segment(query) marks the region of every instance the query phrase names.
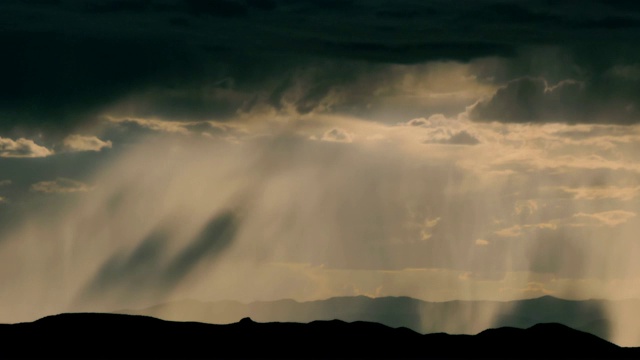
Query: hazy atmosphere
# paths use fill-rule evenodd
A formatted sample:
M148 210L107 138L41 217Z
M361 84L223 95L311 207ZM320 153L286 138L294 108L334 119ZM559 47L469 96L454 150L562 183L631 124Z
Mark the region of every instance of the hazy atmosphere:
M305 301L341 296L407 296L430 301L465 300L512 300L550 295L566 299L640 299L640 46L640 1L533 1L291 0L27 1L3 0L0 9L0 322L30 321L51 313L138 308L180 299L252 301L286 299ZM610 307L611 331L621 343L640 345L639 316Z

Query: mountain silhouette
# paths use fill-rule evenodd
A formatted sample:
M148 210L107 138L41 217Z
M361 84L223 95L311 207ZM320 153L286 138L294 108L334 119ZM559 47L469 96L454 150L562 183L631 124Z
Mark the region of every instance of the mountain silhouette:
M361 321L376 322L392 327L405 327L421 334L443 332L454 334L476 334L490 327L505 327L528 328L539 323L560 323L575 329L590 333L612 342L609 326L610 322L604 309L607 301L603 300L572 301L546 296L533 299L504 302L494 301L462 301L428 302L408 297L391 297L371 298L363 296L355 297L337 297L324 300L301 302L290 300L264 301L245 304L234 301L203 302L191 300L172 302L143 309L115 311L118 313L144 315L175 321L200 321L210 323L225 324L235 322L244 317L249 317L259 322L306 322L337 319L348 322ZM640 300L622 300L616 302L614 306L624 306L631 314L633 309L640 310Z
M297 323L282 322L261 323L245 318L236 323L220 325L192 322L174 322L143 316L97 313L73 313L46 317L30 323L8 324L0 325L0 337L2 341L1 358L37 357L94 358L282 358L316 358L321 357L364 358L447 358L474 357L513 358L550 357L627 358L640 356L640 348L623 348L590 334L575 330L560 324L540 324L524 329L506 327L487 330L475 335L450 335L442 333L422 335L406 328L393 328L381 324L361 321L351 323L338 320Z

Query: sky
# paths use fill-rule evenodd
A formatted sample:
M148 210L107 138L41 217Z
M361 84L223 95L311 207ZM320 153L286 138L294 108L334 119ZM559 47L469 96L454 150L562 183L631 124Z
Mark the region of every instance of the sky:
M637 1L377 0L32 0L2 0L0 6L0 322L28 321L47 314L69 311L134 308L180 299L256 301L288 298L303 301L339 296L410 296L425 300L512 300L550 295L570 299L623 299L640 297L640 215L640 46L640 5ZM640 331L629 335L629 315L611 310L619 322L613 330L640 344Z

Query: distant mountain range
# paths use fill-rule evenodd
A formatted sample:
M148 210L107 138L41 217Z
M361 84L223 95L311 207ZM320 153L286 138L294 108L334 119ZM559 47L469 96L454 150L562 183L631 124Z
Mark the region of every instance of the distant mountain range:
M78 313L50 316L34 322L0 326L0 358L36 357L41 358L298 358L535 358L639 358L640 348L623 348L592 335L558 324L539 324L525 330L507 327L483 331L477 335L448 335L443 333L422 335L406 328L393 328L372 322L315 321L308 323L257 323L248 318L229 325L216 325L193 322L169 322L150 317L113 314Z
M391 297L373 298L358 296L356 297L339 297L316 301L302 302L287 300L256 302L245 304L233 301L204 302L189 300L168 303L138 310L123 310L116 313L126 314L145 315L173 321L195 321L218 324L227 324L236 322L247 316L259 322L298 322L305 323L317 320L365 321L378 323L393 327L404 327L422 334L442 332L453 334L476 334L490 327L505 327L528 328L540 323L558 323L610 340L609 320L605 311L605 300L570 301L548 296L534 299L507 302L489 301L466 301L428 302L406 297ZM632 309L640 309L640 300L617 300L615 305Z

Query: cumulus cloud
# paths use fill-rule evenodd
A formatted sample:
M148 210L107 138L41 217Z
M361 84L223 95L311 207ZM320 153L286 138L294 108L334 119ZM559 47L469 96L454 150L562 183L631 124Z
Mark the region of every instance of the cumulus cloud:
M46 157L54 154L53 152L45 147L37 144L32 140L24 138L20 138L15 140L0 137L0 157L15 158L29 158Z
M86 192L91 190L91 187L81 182L71 179L63 178L59 178L52 181L42 181L31 185L31 191L36 192L52 194L53 193L65 193Z
M104 141L95 136L85 136L77 134L73 134L66 137L63 141L64 146L71 151L99 151L105 148L112 148L112 141Z

